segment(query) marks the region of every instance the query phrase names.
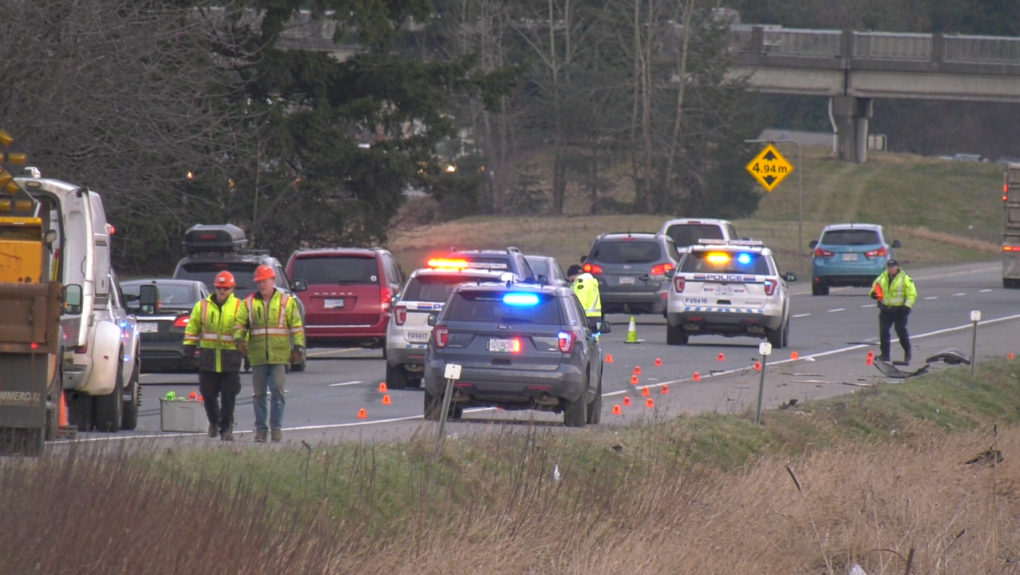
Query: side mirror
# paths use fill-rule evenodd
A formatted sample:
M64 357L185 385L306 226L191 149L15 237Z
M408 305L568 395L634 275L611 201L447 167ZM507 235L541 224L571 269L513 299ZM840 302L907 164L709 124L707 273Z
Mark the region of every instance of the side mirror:
M602 333L610 333L612 330L610 321L606 320L599 321L599 331Z
M582 264L586 262L587 258L587 256L586 255L582 255L579 260Z
M549 280L548 276L544 275L540 275L538 276L537 277L537 281L539 285L547 285L549 284Z
M437 314L429 314L427 321L427 325L434 327L436 325L437 319Z
M81 286L77 284L74 284L65 286L64 291L64 313L72 315L82 314L82 301L83 295Z
M306 280L302 279L294 279L291 286L294 292L300 292L308 290L308 286Z
M797 280L797 276L795 272L787 272L783 277L785 281L790 282L796 282Z
M675 268L667 271L664 274L667 279L672 279L676 272Z
M46 232L45 237L45 242L47 246L52 245L56 240L58 235L56 230L51 229Z
M891 247L895 249L901 248L902 246L901 242L898 240L894 240Z
M158 287L155 285L148 284L139 286L139 297L138 295L139 304L138 313L151 315L158 312L160 307L160 296Z
M818 245L818 241L816 240L811 240L809 243L809 247L810 249L814 249Z

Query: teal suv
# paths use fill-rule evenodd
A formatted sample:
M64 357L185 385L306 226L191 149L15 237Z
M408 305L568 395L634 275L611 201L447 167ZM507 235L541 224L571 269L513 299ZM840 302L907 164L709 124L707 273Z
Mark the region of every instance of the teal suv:
M817 296L829 295L829 288L835 286L870 287L877 276L886 269L886 262L895 256L893 250L902 246L898 240L889 243L883 227L875 224L848 223L826 226L818 240L813 240L808 246L814 250L812 265L812 295Z

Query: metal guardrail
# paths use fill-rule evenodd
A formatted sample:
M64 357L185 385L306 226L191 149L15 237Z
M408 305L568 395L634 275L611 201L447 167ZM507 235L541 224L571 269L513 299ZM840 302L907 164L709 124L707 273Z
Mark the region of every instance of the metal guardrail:
M895 33L853 32L853 58L923 61L932 61L932 34L905 34Z
M944 61L951 62L998 63L1020 64L1020 38L1016 38L981 36L944 36L945 48Z

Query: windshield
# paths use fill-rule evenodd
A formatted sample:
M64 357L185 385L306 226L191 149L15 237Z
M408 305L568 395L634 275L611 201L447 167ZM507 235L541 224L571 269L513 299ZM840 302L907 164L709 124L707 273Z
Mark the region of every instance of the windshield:
M622 240L620 241L607 241L596 244L591 259L603 263L613 264L634 263L649 263L659 261L662 257L662 251L657 241L632 241Z
M721 227L717 225L701 224L676 224L668 227L666 234L672 238L676 246L681 247L685 247L697 244L699 239L725 239Z
M257 264L241 262L217 262L215 263L191 263L183 265L175 275L174 279L189 279L203 282L210 291L214 291L213 283L217 274L222 271L229 271L234 275L236 283L235 294L238 298L243 298L257 290L253 279Z
M824 245L852 246L861 245L872 245L881 243L878 232L873 230L860 230L849 229L845 230L831 230L824 233L820 243Z
M681 268L681 273L733 273L763 275L771 275L767 258L758 253L746 252L728 252L694 251L687 254L683 261Z
M562 324L559 306L554 295L546 293L536 294L527 293L528 298L534 294L533 303L515 304L504 303L504 296L511 292L501 291L463 291L453 295L444 316L447 321L463 321L501 324L518 323L529 323L553 325Z
M333 285L337 284L352 285L379 285L378 265L375 257L345 256L319 256L317 257L300 257L295 259L290 277L294 279L304 279L308 285Z
M544 275L552 279L553 277L550 270L550 266L547 264L547 260L543 258L526 258L527 262L535 275Z
M164 307L190 308L198 301L198 293L191 285L167 284L153 282L159 288L160 304ZM122 284L122 290L129 301L133 301L137 299L140 293L140 286L143 284Z

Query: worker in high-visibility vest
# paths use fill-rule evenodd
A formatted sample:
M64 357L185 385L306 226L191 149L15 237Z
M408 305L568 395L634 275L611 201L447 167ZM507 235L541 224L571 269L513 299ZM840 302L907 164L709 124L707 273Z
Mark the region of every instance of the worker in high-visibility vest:
M900 269L896 259L888 259L887 269L874 280L870 296L877 301L877 305L880 311L879 319L880 337L880 360L890 362L890 329L893 325L904 353L903 365L911 362L911 346L907 329L907 321L917 297L917 291L913 281L908 274Z
M601 321L603 317L601 304L600 293L598 282L591 274L583 272L583 268L574 264L568 270L568 278L571 282L571 287L581 304L590 323L593 321Z
M284 385L286 365L302 363L305 347L305 337L302 322L295 298L276 289L275 272L269 266L261 265L256 270L253 278L259 290L243 300L235 320L234 337L239 349L246 354L252 367L254 392L253 399L256 422L256 442L264 443L270 430L273 443L282 440L282 422L285 404ZM272 394L268 429L266 424L267 408L267 391Z
M234 441L232 431L236 397L241 390L239 375L243 356L237 349L234 338L235 317L241 302L233 295L236 284L234 276L228 271L218 273L214 281L215 293L195 304L185 331L184 346L190 363L194 365L196 352L200 347L202 351L199 361L199 390L204 400L204 405L209 422L209 436L214 438L218 435L222 441Z

